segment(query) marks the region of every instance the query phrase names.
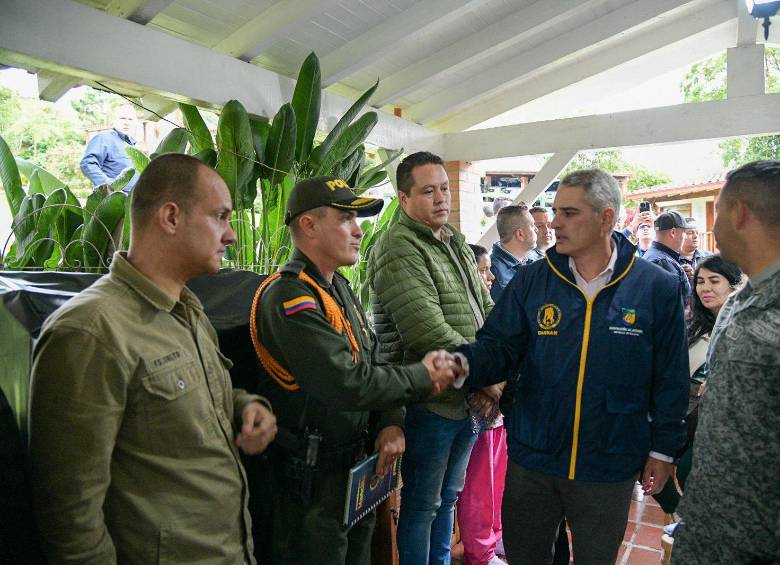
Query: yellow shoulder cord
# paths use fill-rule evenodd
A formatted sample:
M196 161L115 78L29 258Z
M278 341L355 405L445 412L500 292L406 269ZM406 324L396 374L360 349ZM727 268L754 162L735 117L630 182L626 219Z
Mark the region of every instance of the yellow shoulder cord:
M255 293L250 312L250 333L255 350L262 366L277 383L286 390L295 391L301 389L294 378L269 352L260 341L257 334L256 313L261 296L269 284L282 275L278 272L266 278ZM308 285L317 291L325 309L325 314L328 321L340 335L346 335L347 339L350 344L352 361L357 363L359 347L352 330L351 324L334 298L305 273L301 272L298 277Z

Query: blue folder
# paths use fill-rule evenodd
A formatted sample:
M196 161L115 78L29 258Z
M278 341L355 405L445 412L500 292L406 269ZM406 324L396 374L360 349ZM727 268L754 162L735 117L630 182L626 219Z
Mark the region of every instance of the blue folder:
M375 474L376 467L379 455L377 453L365 459L349 470L344 516L344 526L351 527L364 517L385 500L394 490L400 486L400 456L395 462L391 470L381 477Z

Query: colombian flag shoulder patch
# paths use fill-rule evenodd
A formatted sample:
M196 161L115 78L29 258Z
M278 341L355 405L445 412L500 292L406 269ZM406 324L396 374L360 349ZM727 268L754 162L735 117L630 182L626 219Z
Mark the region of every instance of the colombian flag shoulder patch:
M317 304L315 300L312 296L304 295L299 297L283 302L282 306L283 306L285 316L290 316L305 309L317 309Z

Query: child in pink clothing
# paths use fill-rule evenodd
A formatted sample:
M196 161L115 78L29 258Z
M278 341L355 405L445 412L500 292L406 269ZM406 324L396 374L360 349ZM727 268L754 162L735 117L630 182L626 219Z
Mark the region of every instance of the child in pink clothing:
M504 384L499 384L470 394L469 401L476 432L482 430L472 450L466 473L465 483L457 503L458 521L464 550L463 565L491 565L503 562L496 555L496 545L501 541L501 504L508 458L507 454L506 433L503 423L503 417L498 410L498 401ZM479 274L489 291L495 278L490 269L490 258L485 249L479 246L471 246L477 260Z

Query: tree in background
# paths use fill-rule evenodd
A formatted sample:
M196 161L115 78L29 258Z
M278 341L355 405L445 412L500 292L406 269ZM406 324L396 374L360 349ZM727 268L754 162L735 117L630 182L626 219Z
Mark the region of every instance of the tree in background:
M110 127L114 109L123 101L115 95L90 88L85 87L81 96L70 101L71 107L75 110L79 117L81 124L89 130L96 130L105 129Z
M725 52L720 55L708 59L700 63L693 64L681 83L681 90L685 98L685 102L700 102L727 99L727 57ZM771 135L769 136L741 137L725 140L719 144L724 167L732 168L751 161L769 159L780 159L780 136ZM771 93L780 92L780 48L767 46L765 52L766 92Z
M625 173L630 175L627 186L629 192L671 182L671 178L660 171L654 171L642 166L629 163L624 157L620 149L608 149L592 151L580 151L561 174L561 178L576 170L597 168L612 173Z
M69 104L56 104L33 98L21 97L10 88L0 87L0 134L8 143L14 155L44 167L67 185L78 196L86 198L93 186L78 167L86 145L86 132L109 127L114 107L121 101L117 96L105 93L86 87L81 89L79 95L71 99Z

